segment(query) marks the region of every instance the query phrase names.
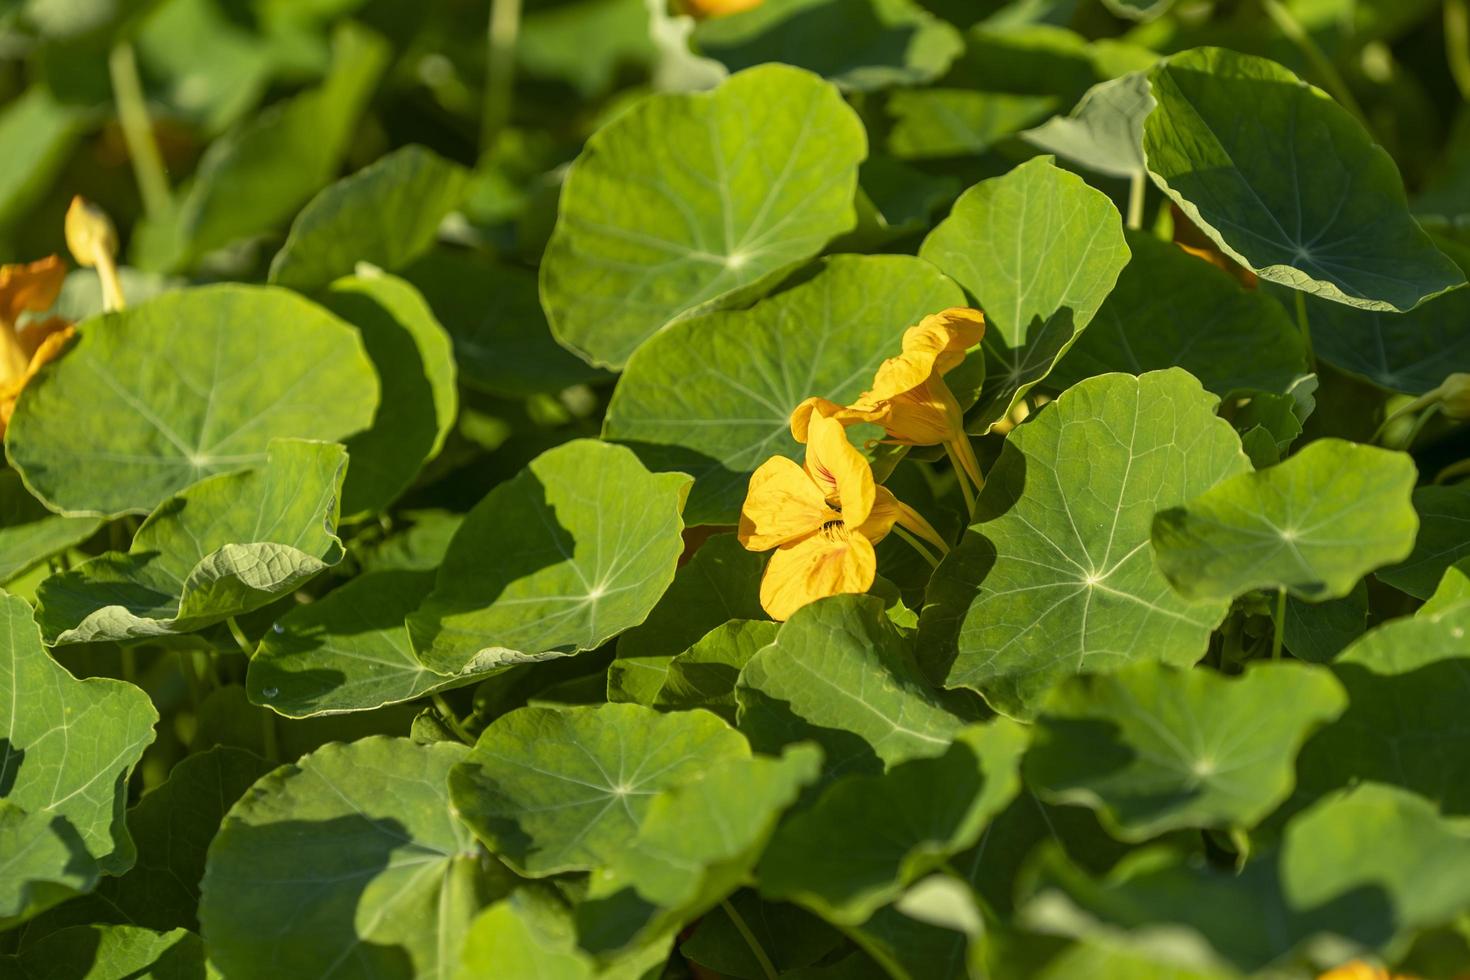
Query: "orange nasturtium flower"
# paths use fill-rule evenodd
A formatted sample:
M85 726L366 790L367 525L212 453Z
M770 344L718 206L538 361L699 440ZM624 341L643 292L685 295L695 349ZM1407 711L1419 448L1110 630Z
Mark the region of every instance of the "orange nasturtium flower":
M73 327L64 320L54 317L19 328L18 322L23 313L44 311L54 304L66 274L65 265L59 257L52 256L32 263L0 266L0 436L6 429L21 391L40 368L59 354L72 334Z
M791 414L792 435L800 442L805 442L811 420L817 416L833 417L844 424L867 422L882 425L889 441L909 445L943 445L965 477L977 488L983 483L979 466L963 426L963 412L943 376L964 361L966 351L980 342L986 326L982 312L967 308L951 308L929 316L905 331L900 355L883 361L875 375L873 386L849 406L840 406L824 398L808 398Z
M680 6L688 15L701 19L705 19L726 16L759 7L764 0L681 0Z
M1320 975L1318 980L1414 980L1414 978L1405 975L1391 974L1382 967L1374 966L1362 961L1355 960L1342 965Z
M781 455L770 458L752 474L737 533L743 546L752 551L776 550L766 568L760 588L760 604L773 619L783 622L801 607L826 596L868 591L876 575L875 545L899 523L945 551L945 542L924 519L875 482L868 461L848 442L843 425L834 419L818 416L811 418L804 467Z

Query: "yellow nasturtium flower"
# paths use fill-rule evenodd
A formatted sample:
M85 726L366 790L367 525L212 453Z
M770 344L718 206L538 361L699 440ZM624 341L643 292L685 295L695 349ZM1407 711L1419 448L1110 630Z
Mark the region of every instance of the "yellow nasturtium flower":
M883 361L875 374L873 386L848 407L820 398L807 398L791 415L791 431L798 442L805 442L811 420L817 416L833 417L844 424L867 422L882 425L889 441L907 445L943 445L976 488L983 482L978 463L963 427L963 412L943 377L963 361L967 350L980 342L986 326L982 312L967 308L951 308L929 316L903 333L901 354Z
M680 5L686 14L702 20L730 15L759 7L764 0L681 0Z
M57 356L73 333L72 325L59 318L53 318L19 327L18 323L23 313L44 311L54 304L66 274L65 265L59 257L52 256L32 263L0 266L0 436L5 432L22 389L42 366Z
M924 519L875 482L868 461L848 442L841 422L817 415L811 419L804 466L780 455L767 460L752 474L737 533L743 546L752 551L775 550L761 581L760 604L774 620L785 621L799 608L825 596L868 591L877 573L874 546L899 523L944 550L945 542Z
M1384 968L1372 965L1362 961L1352 961L1320 975L1318 980L1415 980L1415 978L1405 975L1391 974Z

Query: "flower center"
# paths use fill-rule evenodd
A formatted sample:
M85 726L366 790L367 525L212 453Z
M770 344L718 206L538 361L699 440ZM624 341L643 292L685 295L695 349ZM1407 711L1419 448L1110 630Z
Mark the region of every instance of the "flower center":
M849 533L845 523L839 519L825 521L821 528L821 532L824 538L831 542L839 542L848 540Z

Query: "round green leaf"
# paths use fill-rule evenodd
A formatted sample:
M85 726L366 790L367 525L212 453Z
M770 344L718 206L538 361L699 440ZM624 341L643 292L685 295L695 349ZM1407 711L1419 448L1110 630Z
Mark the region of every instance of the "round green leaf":
M484 671L515 663L568 655L598 647L612 637L644 620L672 580L677 560L683 549L681 510L690 482L684 474L650 474L627 448L589 440L576 440L541 454L513 479L499 485L472 510L452 541L429 597L407 620L415 652L428 667L442 674Z
M458 408L455 362L450 339L418 292L403 280L382 274L339 279L317 297L325 308L357 327L382 385L380 404L371 428L345 441L352 464L343 491L342 512L350 518L383 510L409 488L424 464L436 457L455 423Z
M352 272L360 261L394 272L411 261L433 244L440 221L459 204L468 182L469 172L421 146L408 144L319 192L296 217L286 241L271 263L269 282L302 291L314 290Z
M53 513L31 495L14 469L6 468L0 471L0 583L8 582L49 558L85 541L101 527L103 522L95 517L66 517Z
M1470 732L1464 724L1466 683L1470 680L1470 609L1461 606L1442 613L1391 621L1364 635L1329 665L1349 694L1349 709L1333 724L1318 732L1303 748L1298 763L1298 800L1310 801L1341 786L1367 780L1400 786L1434 802L1442 813L1470 817Z
M1155 104L1149 89L1148 76L1141 71L1097 84L1089 89L1067 117L1058 116L1020 135L1030 144L1089 170L1119 178L1141 177L1146 172L1142 147L1143 123Z
M243 472L221 474L199 482L163 504L141 525L127 553L109 552L44 581L39 588L37 616L49 644L120 640L191 632L269 604L340 561L344 551L337 533L337 506L347 460L341 445L280 439L271 445L263 466Z
M7 456L40 500L66 515L145 513L200 478L261 463L271 440L278 437L336 440L369 426L378 402L378 381L356 331L310 302L284 290L236 285L217 285L163 294L137 307L82 323L75 347L27 385L5 437Z
M1256 663L1241 677L1229 677L1204 669L1180 669L1145 661L1109 675L1083 675L1060 684L1045 702L1024 767L1026 783L1052 802L1084 805L1096 809L1108 830L1124 840L1141 841L1178 828L1249 829L1291 794L1295 754L1312 729L1336 718L1347 704L1342 688L1326 669L1291 663Z
M319 600L292 608L266 632L249 664L246 684L251 700L290 718L346 711L361 711L419 698L451 682L423 666L413 655L403 619L417 608L433 587L434 575L426 571L383 571L359 576Z
M511 397L558 392L575 384L610 380L612 375L591 366L558 344L552 337L540 305L534 272L488 260L479 254L441 249L429 253L402 271L402 276L420 290L452 338L460 382L489 394Z
M76 679L46 653L29 605L21 598L0 594L0 779L0 924L10 924L74 894L92 889L102 873L119 874L127 870L136 856L124 815L129 775L154 737L154 726L159 717L147 694L130 684L106 678Z
M1273 61L1217 48L1197 48L1172 56L1150 72L1151 91L1158 105L1145 121L1144 147L1150 174L1173 202L1228 255L1266 280L1362 309L1405 311L1466 281L1463 271L1436 247L1409 214L1402 182L1392 159L1344 108Z
M824 747L829 777L848 771L879 771L910 758L943 754L962 725L962 720L944 709L917 669L909 643L886 616L882 601L874 596L834 596L801 608L781 628L774 642L757 653L740 673L736 696L739 703L739 727L758 751L771 752L796 741L812 740Z
M976 844L987 822L1005 806L1020 788L1017 769L1028 738L1022 727L1004 719L962 730L942 756L909 760L880 775L856 775L833 784L814 806L791 817L777 830L760 863L758 877L761 894L768 898L793 901L838 924L856 925L899 896L907 886L943 864L947 858Z
M594 980L598 973L593 957L579 950L573 935L549 935L536 928L529 915L522 912L513 900L503 900L484 910L471 924L465 938L460 970L455 976L462 980L476 980L488 977L533 977L537 980Z
M211 960L232 980L291 977L413 978L442 975L453 968L466 927L497 880L489 876L472 835L454 816L448 800L447 773L469 750L457 744L421 745L382 736L329 745L265 777L230 810L209 851L199 914Z
M769 64L735 75L707 94L656 94L626 111L593 136L565 177L557 222L540 269L541 299L556 338L595 364L617 368L649 337L685 316L745 301L765 291L790 269L817 254L831 238L853 227L857 166L867 151L862 123L833 86L802 70Z
M606 704L565 709L540 707L521 708L494 721L450 777L450 791L459 815L491 849L519 873L536 877L603 866L634 839L655 795L750 755L745 739L714 715L700 711L662 714L637 704Z
M1007 416L1017 401L1048 375L1059 358L1069 349L1109 294L1129 257L1118 212L1107 196L1085 184L1080 177L1057 168L1048 156L1024 163L1006 175L981 182L962 194L950 214L925 238L919 254L959 282L986 313L987 327L983 344L990 360L977 418L982 431Z
M966 89L925 87L897 89L888 96L886 108L893 121L887 140L887 148L895 157L905 160L943 159L964 156L980 156L1007 138L1047 117L1056 109L1057 99L1047 96Z
M1206 389L1224 398L1247 391L1285 393L1309 368L1301 333L1280 304L1260 291L1243 289L1229 274L1152 235L1140 232L1127 232L1130 260L1089 326L1048 377L1048 385L1063 390L1085 378L1112 371L1138 374L1178 366L1195 375Z
M962 292L937 269L912 256L838 256L826 259L813 276L746 309L687 319L651 339L629 362L610 403L604 425L604 437L633 445L647 464L657 469L679 469L696 477L685 519L691 524L734 524L752 472L771 455L781 454L800 461L804 449L790 436L790 413L809 396L821 396L846 405L871 386L874 371L885 358L898 355L903 331L927 315L966 302Z
M58 930L27 946L15 957L0 957L0 973L15 980L179 980L214 980L218 975L207 966L205 949L198 936L183 929L162 932L126 925L84 925ZM14 974L3 968L7 960L14 964Z
M1300 598L1319 600L1345 597L1362 577L1373 569L1405 558L1413 547L1419 523L1410 498L1418 473L1409 455L1336 439L1322 439L1311 443L1285 462L1261 471L1239 474L1179 506L1161 510L1154 520L1152 538L1157 564L1176 590L1190 599L1228 599L1258 588L1284 588Z
M1081 382L1009 436L979 501L977 521L934 576L920 623L920 644L930 675L950 686L975 688L998 711L1018 717L1032 716L1048 688L1065 677L1085 671L1102 672L1144 658L1185 666L1201 658L1229 603L1218 600L1191 601L1177 594L1156 567L1149 549L1149 529L1156 510L1185 501L1249 466L1233 429L1213 412L1218 401L1183 370L1173 369L1134 376L1111 374Z
M701 53L736 71L769 62L785 63L812 71L850 91L872 91L894 86L923 84L943 74L965 47L957 29L909 0L768 0L736 14L703 20L693 35Z
M713 629L691 647L669 660L667 672L652 705L662 710L687 710L703 708L717 714L733 725L736 718L736 685L741 671L757 652L775 640L781 624L768 621L732 620Z

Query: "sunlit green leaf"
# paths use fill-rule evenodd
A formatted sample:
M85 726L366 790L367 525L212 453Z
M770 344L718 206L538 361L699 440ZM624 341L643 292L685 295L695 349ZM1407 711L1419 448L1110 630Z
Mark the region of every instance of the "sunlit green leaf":
M1022 135L1027 142L1074 164L1109 176L1128 178L1146 173L1142 147L1143 122L1154 106L1147 76L1140 71L1101 83L1089 90L1066 117L1056 117Z
M776 639L781 624L758 620L733 620L716 627L689 648L669 659L667 672L652 705L661 709L687 710L701 708L712 711L734 725L736 718L736 685L742 670L756 653Z
M198 936L183 929L162 932L126 925L84 925L63 929L45 936L13 957L0 957L0 972L17 980L166 980L212 980L219 975L207 966L205 950Z

